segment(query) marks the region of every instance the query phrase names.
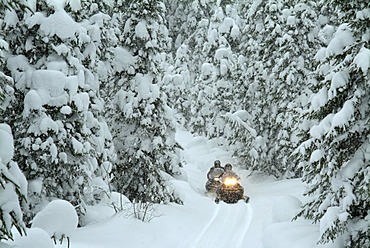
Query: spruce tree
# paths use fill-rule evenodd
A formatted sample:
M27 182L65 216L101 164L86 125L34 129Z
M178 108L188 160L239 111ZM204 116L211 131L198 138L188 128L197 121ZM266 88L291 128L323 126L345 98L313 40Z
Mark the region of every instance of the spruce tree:
M55 2L38 1L31 11L24 12L24 17L18 26L8 33L6 38L9 42L10 53L14 54L7 59L7 66L15 80L16 98L9 111L11 122L16 128L15 132L16 160L29 181L29 207L25 210L27 222L37 212L44 202L56 198L68 200L77 207L79 213L84 213L86 204L93 204L102 197L101 193L102 187L107 191L109 179L110 160L112 156L112 151L108 129L102 116L103 105L99 96L99 81L93 70L96 57L95 47L96 37L93 32L95 27L84 22L80 23L75 22L65 10L64 2Z
M236 153L243 163L253 170L257 170L278 176L299 176L299 170L290 156L297 144L297 131L299 124L299 117L303 107L307 103L310 92L307 88L308 76L313 69L313 51L318 46L316 40L318 31L316 27L316 4L308 1L267 1L261 2L255 1L244 7L250 7L245 16L244 42L241 49L245 62L238 84L241 92L235 94L241 109L246 111L241 120L244 125L237 125L235 129L231 131L232 142L235 143Z
M183 112L184 119L178 121L185 123L187 128L193 131L204 132L204 121L202 115L198 116L198 108L196 106L201 100L206 104L202 93L199 97L194 91L198 93L200 89L198 84L194 80L199 77L200 72L204 55L201 51L204 44L208 28L209 20L213 8L216 4L214 0L200 1L196 0L184 1L176 1L168 0L169 8L169 33L172 39L174 46L172 50L175 51L173 55L176 66L166 74L165 86L166 94L170 97L169 102L174 101L181 103L180 105L176 104L172 106L177 111ZM171 99L171 97L176 95L176 80L180 78L178 74L185 76L186 86L184 87L185 93L190 88L189 94L183 94L177 99ZM177 68L179 60L183 60L187 60L182 62L182 68ZM184 103L186 106L184 111L178 110ZM185 58L183 54L184 49L188 51Z
M114 98L110 115L110 123L117 155L117 161L114 173L114 185L117 191L124 194L133 202L156 203L173 201L177 199L174 195L168 183L169 178L177 173L179 164L175 138L175 126L171 112L167 105L162 91L163 65L170 42L164 16L165 6L162 1L152 0L143 1L127 1L128 9L120 40L120 47L115 48L114 76L111 80Z
M109 78L109 73L111 72L110 61L112 54L110 49L116 38L112 31L116 24L111 17L114 7L119 8L116 3L93 0L83 0L80 4L75 6L71 3L64 8L70 7L69 13L76 21L80 21L86 29L91 40L83 45L83 55L80 59L85 68L83 69L88 77L86 81L89 85L86 89L88 92L90 99L87 124L87 128L91 131L88 140L92 147L90 151L88 161L93 172L92 179L96 182L92 186L97 190L93 190L94 200L99 200L107 194L109 197L112 165L116 157L112 138L105 116L105 110L108 103L103 99L105 95L105 87Z
M195 88L192 97L192 112L193 118L190 122L194 132L212 137L218 137L223 135L225 124L224 115L229 112L233 102L233 82L235 79L235 70L237 62L237 56L232 49L232 43L237 43L240 37L240 29L238 25L237 17L235 6L231 5L222 6L212 5L215 3L209 2L209 6L213 6L209 21L205 18L201 20L198 25L203 28L198 30L192 39L197 39L195 43L194 51L194 66L198 66L199 73L195 73L196 77L194 82ZM202 32L204 28L207 32Z
M27 186L27 182L23 174L20 170L16 162L13 161L14 148L12 135L10 126L0 122L0 200L0 246L3 240L13 239L13 227L22 235L25 234L25 225L23 221L23 214L21 208L26 203Z
M320 222L320 242L327 242L337 239L340 235L344 237L346 247L366 247L370 245L368 237L370 228L369 215L370 204L369 197L370 144L369 146L370 132L369 124L370 108L369 101L370 93L369 89L370 33L369 25L370 21L369 9L370 5L368 1L353 1L349 2L335 1L329 1L325 7L334 9L339 16L343 23L337 27L334 35L330 42L318 52L316 58L321 62L315 74L319 82L314 89L316 93L312 99L310 107L307 112L308 120L314 124L305 135L306 139L299 148L304 169L303 180L309 185L305 194L309 196L298 215Z
M253 168L253 170L260 170L253 164L257 164L256 160L263 160L266 156L264 151L266 148L266 137L264 137L261 123L265 114L263 109L259 107L266 103L268 95L265 80L268 73L263 62L263 54L264 34L267 34L264 30L265 14L264 6L269 2L265 1L257 1L252 0L242 3L241 8L242 18L244 22L239 50L240 51L238 73L240 76L235 82L235 89L239 89L234 93L234 100L241 111L234 113L228 117L228 123L233 127L227 135L230 144L233 148L235 157L239 158L239 163L243 164L248 168Z
M197 23L192 15L197 8L191 8L193 1L189 0L167 0L164 1L167 8L167 12L168 28L169 34L172 40L172 52L174 56L176 56L176 52L184 43L187 38L194 33L195 28L195 24Z
M188 44L190 49L193 51L191 58L192 64L192 68L191 72L194 78L194 85L192 89L190 97L191 97L191 118L189 122L190 130L194 133L201 135L206 135L206 122L210 113L210 100L208 96L211 95L211 87L209 87L205 84L200 83L209 79L213 74L214 70L213 66L209 63L203 64L204 60L206 57L207 53L203 53L203 45L207 42L207 38L209 22L208 17L203 18L197 24L197 28L194 34L187 40L185 44ZM202 71L202 66L203 68L203 74Z
M193 85L193 81L192 76L190 70L190 54L189 47L183 43L177 50L176 55L174 59L173 65L169 66L167 70L163 79L163 91L166 93L168 106L173 109L174 113L176 119L179 124L184 127L188 127L191 116L190 112L192 103L191 100L191 94Z
M23 221L23 214L21 208L26 201L27 189L27 183L23 174L20 170L17 163L13 161L14 149L14 145L12 131L10 126L3 122L7 121L5 112L14 97L13 79L7 75L6 64L6 59L8 48L8 44L5 40L3 33L0 33L0 200L0 247L3 240L13 239L13 229L16 229L21 235L25 234L25 225ZM20 11L26 7L19 1L14 1L10 2L4 1L0 3L0 28L2 29L8 25L17 24L14 18L15 11Z
M210 28L216 29L218 33L218 47L214 53L212 62L217 69L217 76L215 82L215 90L211 107L215 113L212 119L209 122L213 124L208 129L214 131L209 133L209 135L218 137L227 136L230 128L227 124L227 119L226 115L235 111L238 110L234 93L239 91L239 89L235 87L235 81L237 81L240 76L239 66L239 49L238 45L241 41L241 35L242 24L238 13L239 9L237 4L231 4L232 1L222 1L211 19Z

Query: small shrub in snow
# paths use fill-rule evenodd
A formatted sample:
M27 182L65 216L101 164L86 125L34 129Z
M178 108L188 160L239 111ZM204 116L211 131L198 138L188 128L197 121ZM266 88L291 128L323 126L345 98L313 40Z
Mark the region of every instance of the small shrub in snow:
M122 211L127 210L128 206L131 206L132 203L131 202L127 197L122 194L116 192L112 192L110 200L110 205L114 208L115 212L119 212Z
M145 202L137 201L139 202L134 202L132 203L133 211L133 216L138 219L144 222L148 222L152 220L153 218L158 217L158 212L157 214L155 204L149 202Z

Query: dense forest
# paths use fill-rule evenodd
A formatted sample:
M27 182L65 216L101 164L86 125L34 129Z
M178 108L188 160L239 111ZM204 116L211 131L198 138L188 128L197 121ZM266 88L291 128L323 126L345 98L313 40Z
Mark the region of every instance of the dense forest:
M174 194L167 178L179 176L181 167L180 148L175 139L176 128L182 127L195 134L226 141L241 168L282 178L301 178L307 185L306 200L297 216L324 223L320 242L329 242L343 235L347 247L369 247L370 212L370 2L366 0L341 1L279 0L108 0L64 0L0 0L0 240L12 239L12 227L23 233L36 213L52 199L63 199L71 202L82 216L87 205L94 205L113 192L119 192L135 203L181 203L181 199Z

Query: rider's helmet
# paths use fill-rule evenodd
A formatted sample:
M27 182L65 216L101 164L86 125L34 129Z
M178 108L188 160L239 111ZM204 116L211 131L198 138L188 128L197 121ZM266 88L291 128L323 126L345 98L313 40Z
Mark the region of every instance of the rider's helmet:
M220 168L221 167L221 163L220 160L215 160L214 163L214 167L216 168Z
M225 168L225 171L231 171L232 169L232 165L229 163L227 163L224 168Z

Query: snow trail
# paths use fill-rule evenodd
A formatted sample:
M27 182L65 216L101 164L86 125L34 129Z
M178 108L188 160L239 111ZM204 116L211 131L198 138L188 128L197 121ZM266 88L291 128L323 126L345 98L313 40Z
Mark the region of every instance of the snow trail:
M218 159L225 163L233 161L230 154L218 147L209 140L199 137L191 139L187 138L188 144L180 138L187 134L183 134L178 137L180 142L183 141L182 145L188 149L184 152L184 156L187 163L185 167L187 174L190 187L195 191L194 193L203 196L198 199L198 203L203 201L209 204L205 207L212 209L213 214L209 220L200 231L198 229L192 232L185 241L180 244L179 248L209 248L207 247L220 248L233 247L238 248L242 246L244 237L247 232L253 216L252 206L241 201L235 204L228 204L221 202L218 204L214 203L213 198L205 194L204 186L206 181L206 174L208 170L212 165L214 160ZM213 202L208 202L210 197Z
M197 245L209 228L212 226L216 219L219 215L220 207L216 207L211 218L209 220L204 226L201 230L200 232L197 230L193 232L194 237L191 237L184 242L181 242L180 246L177 248L193 248L197 247Z
M122 247L139 248L148 247L155 248L172 247L181 248L282 248L292 247L307 248L342 248L338 246L317 246L317 240L319 229L317 225L312 225L309 221L303 220L291 222L304 186L299 179L277 181L271 177L260 175L249 176L249 172L245 170L239 170L231 155L222 145L222 140L209 140L203 137L194 137L186 131L178 131L176 139L184 149L182 153L183 157L182 179L175 179L171 181L176 192L183 201L183 205L173 204L161 204L156 206L159 216L146 223L127 217L123 212L97 220L93 217L90 225L78 229L71 237L71 248L118 248ZM229 163L234 164L246 194L252 198L248 204L242 201L235 204L227 204L223 202L216 204L213 197L205 195L206 174L216 158L221 160L222 164ZM94 207L100 213L112 211L110 207L100 205L100 208Z
M244 237L248 229L252 219L252 207L242 201L236 204L227 204L222 202L214 205L214 212L207 222L200 231L197 229L190 234L185 241L181 241L179 248L206 248L211 247L218 248L231 247L240 248Z
M252 221L253 215L253 210L250 204L247 204L247 212L243 214L247 214L245 215L242 214L244 213L240 213L239 216L247 216L247 220L245 220L239 229L238 233L234 235L234 237L230 245L230 247L232 247L241 248L247 232L249 229L250 225ZM235 242L235 246L234 244Z
M221 248L226 247L234 247L239 248L246 232L248 230L249 224L252 218L250 205L248 205L241 201L236 204L232 204L220 203L221 207L220 212L217 217L215 222L210 226L199 241L195 247L201 248L212 247L217 247Z

